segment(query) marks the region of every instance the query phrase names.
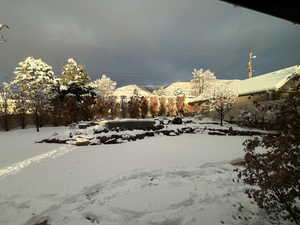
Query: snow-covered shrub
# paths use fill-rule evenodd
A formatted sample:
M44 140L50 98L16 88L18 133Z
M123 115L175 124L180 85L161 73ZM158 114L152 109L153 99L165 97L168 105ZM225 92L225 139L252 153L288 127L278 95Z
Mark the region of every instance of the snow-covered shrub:
M278 134L268 134L261 137L255 137L244 142L245 158L245 168L238 170L238 180L244 182L252 187L248 188L246 192L250 198L255 200L259 207L264 209L275 218L280 217L291 220L296 224L300 224L300 210L299 206L300 194L300 111L298 106L300 105L300 92L291 94L279 108L279 110L276 114L276 123Z

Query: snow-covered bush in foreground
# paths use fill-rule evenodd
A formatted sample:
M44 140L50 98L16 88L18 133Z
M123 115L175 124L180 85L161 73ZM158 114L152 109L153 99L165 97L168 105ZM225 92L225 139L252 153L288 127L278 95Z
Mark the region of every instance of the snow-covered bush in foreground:
M204 94L203 92L202 98L203 100L207 100L209 105L209 110L212 111L216 111L219 115L220 119L220 123L221 127L223 124L223 120L226 113L231 109L233 105L236 101L238 96L238 94L235 90L230 88L229 86L221 84L222 85L217 85L210 87Z
M253 186L246 191L249 197L254 199L260 207L264 209L276 219L281 217L292 221L296 224L300 224L300 209L299 205L300 195L300 115L299 107L300 101L300 93L297 92L290 95L277 113L276 124L279 135L269 134L262 137L246 140L244 143L246 155L245 156L245 169L238 170L238 180ZM266 150L261 150L263 148Z
M42 111L48 109L50 106L50 100L53 96L53 85L55 84L55 80L53 74L52 67L47 64L40 59L36 59L32 57L27 57L24 61L20 62L18 67L16 67L15 73L16 77L11 84L14 87L18 97L20 98L24 98L24 102L28 105L28 109L33 112L35 116L36 124L37 131L39 131L40 123L40 115Z

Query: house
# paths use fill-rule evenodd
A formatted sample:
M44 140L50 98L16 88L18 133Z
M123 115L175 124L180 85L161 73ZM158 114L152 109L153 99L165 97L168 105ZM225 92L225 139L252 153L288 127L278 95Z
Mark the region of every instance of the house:
M254 77L242 80L223 81L230 89L237 91L238 95L238 103L245 103L251 101L265 101L276 100L284 98L288 93L297 88L300 88L300 66L296 65L282 69L272 72L266 74L258 75ZM202 98L203 97L199 96L197 98L191 99L189 103L190 105L197 104L201 104L207 100ZM222 82L220 79L219 82Z
M178 93L180 92L187 98L192 98L193 96L192 94L193 90L193 86L191 82L174 82L164 87L163 89L166 96L173 97L177 95L177 91Z
M239 100L243 102L247 99L252 99L252 100L256 99L260 101L275 100L283 98L289 92L298 88L300 84L300 67L297 65L293 66L282 69L272 72L265 74L259 75L248 79L232 82L229 86L234 89L238 92Z
M131 97L135 95L143 96L147 97L151 95L151 92L148 91L143 89L136 85L129 85L125 86L118 88L113 92L113 96L116 96L117 98L121 98L121 96L125 96L129 99Z

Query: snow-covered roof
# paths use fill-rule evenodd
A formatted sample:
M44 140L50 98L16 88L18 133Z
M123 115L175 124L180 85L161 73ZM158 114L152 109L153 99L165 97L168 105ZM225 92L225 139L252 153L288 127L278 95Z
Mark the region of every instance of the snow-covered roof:
M263 92L268 91L276 91L278 90L284 85L293 77L298 73L299 76L299 68L300 68L297 64L296 66L293 66L272 72L266 74L255 76L255 77L244 80L236 81L229 84L232 88L236 89L239 95L239 96Z
M192 92L192 83L190 82L175 82L170 84L164 88L165 94L167 96L172 96L176 95L174 94L177 89L181 89L185 95L186 96L191 96Z
M279 70L265 74L255 76L255 77L243 80L216 80L216 84L222 84L228 85L230 89L236 90L239 96L240 96L258 93L268 91L277 91L286 84L289 80L295 76L300 75L300 66L297 65ZM188 103L194 104L192 103L202 102L207 100L201 94L200 96L190 99Z

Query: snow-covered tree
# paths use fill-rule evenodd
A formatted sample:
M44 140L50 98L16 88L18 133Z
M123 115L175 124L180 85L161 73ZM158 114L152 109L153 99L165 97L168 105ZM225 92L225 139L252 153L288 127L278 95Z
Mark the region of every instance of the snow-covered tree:
M220 120L220 124L222 127L223 123L223 120L225 115L232 107L235 102L236 102L238 95L237 91L231 88L227 85L221 84L217 85L215 85L211 87L202 94L202 99L204 100L208 100L209 107L210 111L215 111L219 114Z
M193 86L192 95L197 96L198 96L204 92L210 87L211 87L214 81L216 81L216 76L209 70L208 70L198 69L200 70L194 69L192 73L193 77L191 81Z
M87 84L90 80L90 78L84 66L85 65L79 64L72 58L71 57L65 65L63 65L62 72L61 76L59 80L60 81L60 85L69 86L73 84L75 84L78 86L83 86Z
M112 95L117 85L117 82L114 81L110 78L104 74L102 74L101 78L100 78L95 81L91 83L90 82L90 86L94 88L97 94L101 96L108 96Z
M20 62L18 67L16 67L15 72L16 78L12 81L11 85L14 86L16 93L20 98L24 98L24 100L28 105L29 110L33 112L35 116L36 124L37 131L39 131L40 123L40 116L41 112L47 109L51 106L50 101L54 94L53 89L55 83L54 74L51 67L40 59L36 59L32 57L27 57L24 61Z

